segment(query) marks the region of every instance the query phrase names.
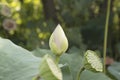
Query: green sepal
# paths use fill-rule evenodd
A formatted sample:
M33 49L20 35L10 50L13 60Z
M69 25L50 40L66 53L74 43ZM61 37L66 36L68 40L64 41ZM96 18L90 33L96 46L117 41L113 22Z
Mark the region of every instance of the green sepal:
M60 69L55 63L51 56L47 54L47 55L44 56L40 65L40 77L44 79L45 80L62 80L62 73Z

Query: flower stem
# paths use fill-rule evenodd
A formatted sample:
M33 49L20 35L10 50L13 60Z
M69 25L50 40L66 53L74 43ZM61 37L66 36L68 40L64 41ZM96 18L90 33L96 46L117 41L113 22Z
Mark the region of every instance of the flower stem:
M105 74L106 72L106 67L105 62L106 64L106 56L107 44L108 31L109 18L110 14L110 8L111 0L108 0L108 5L107 3L108 7L107 5L106 19L105 29L104 34L104 40L103 53L104 65L103 64L104 72Z
M38 75L36 76L31 80L39 80L40 78L40 76Z
M85 70L84 66L82 66L79 71L77 75L77 76L76 80L80 80L80 74Z
M56 55L55 56L55 60L56 64L58 64L60 59L60 56Z

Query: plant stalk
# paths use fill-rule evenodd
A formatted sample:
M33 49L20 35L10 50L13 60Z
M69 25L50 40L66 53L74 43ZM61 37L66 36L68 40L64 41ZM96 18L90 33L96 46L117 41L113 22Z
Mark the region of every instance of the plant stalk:
M36 76L31 80L39 80L40 78L40 76L38 75Z
M85 70L84 65L82 68L81 66L79 73L78 71L77 78L75 79L80 80L80 74Z
M108 0L107 6L106 19L105 29L104 34L104 40L103 53L103 62L104 60L103 64L104 62L103 69L104 73L106 73L106 64L105 66L106 62L106 55L107 47L107 43L108 31L109 22L110 10L110 5L111 7L110 3L111 5L111 0Z
M60 56L56 55L55 56L55 61L57 65L58 65L60 58Z

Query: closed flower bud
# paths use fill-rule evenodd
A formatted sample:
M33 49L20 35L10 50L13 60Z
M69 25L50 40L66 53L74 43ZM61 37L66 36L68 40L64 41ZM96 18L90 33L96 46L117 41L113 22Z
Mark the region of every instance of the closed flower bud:
M68 41L64 32L61 26L58 24L56 28L52 34L49 41L49 44L51 51L57 55L61 55L62 54L67 50L68 46Z

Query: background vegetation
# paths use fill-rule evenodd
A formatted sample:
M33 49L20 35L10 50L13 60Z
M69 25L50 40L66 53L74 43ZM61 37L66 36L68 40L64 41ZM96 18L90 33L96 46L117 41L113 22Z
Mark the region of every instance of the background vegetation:
M0 36L11 40L16 44L22 46L27 49L32 50L38 48L36 47L45 48L49 48L48 45L48 40L50 36L51 33L58 23L60 23L65 31L66 34L68 38L70 44L69 49L76 49L85 50L87 49L98 50L102 55L103 47L104 30L105 22L106 11L107 5L107 1L109 0L68 0L70 1L64 0L0 0L0 2L5 4L10 8L11 12L11 16L1 15L0 16ZM111 5L111 9L110 14L108 40L107 55L112 57L116 60L120 60L120 25L120 1L118 0L112 0ZM16 24L16 28L13 30L8 30L3 27L3 24L5 19L10 19L14 20Z

